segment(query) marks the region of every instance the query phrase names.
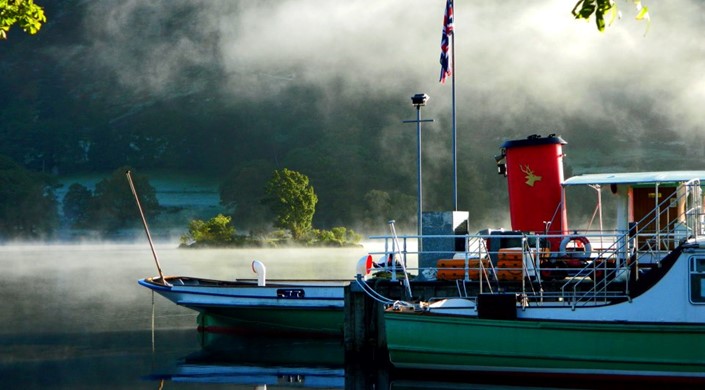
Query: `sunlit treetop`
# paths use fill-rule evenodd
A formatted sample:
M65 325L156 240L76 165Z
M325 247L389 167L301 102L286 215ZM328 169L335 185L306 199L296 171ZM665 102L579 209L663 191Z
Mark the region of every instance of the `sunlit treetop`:
M16 24L26 32L30 34L34 34L38 32L46 19L43 8L36 4L31 0L0 0L0 39L7 39L7 34L11 27Z
M602 33L607 25L611 25L614 20L621 17L621 13L618 9L614 0L578 0L572 12L576 19L583 19L588 20L594 15L597 27ZM642 4L641 0L631 0L636 8L637 14L635 20L645 20L647 23L647 31L650 24L650 18L647 7Z

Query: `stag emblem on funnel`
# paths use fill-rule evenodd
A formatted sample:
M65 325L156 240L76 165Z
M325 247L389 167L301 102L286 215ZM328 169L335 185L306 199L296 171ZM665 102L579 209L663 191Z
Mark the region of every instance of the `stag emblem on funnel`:
M530 169L528 165L522 167L520 164L520 168L522 172L526 174L526 181L525 183L530 186L533 187L536 181L540 181L542 178L541 176L537 176L532 169Z

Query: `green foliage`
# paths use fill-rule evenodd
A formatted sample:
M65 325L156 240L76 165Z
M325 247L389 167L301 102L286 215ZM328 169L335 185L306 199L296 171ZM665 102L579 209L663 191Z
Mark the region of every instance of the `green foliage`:
M323 230L313 229L311 233L314 241L309 244L315 246L335 246L340 247L359 244L362 238L362 236L354 231L354 230L343 227L335 227L330 230Z
M588 20L594 15L597 28L600 32L603 32L606 26L611 24L619 15L616 3L612 0L578 0L573 9L572 13L576 19L583 19ZM632 0L638 12L636 19L639 20L649 19L648 12L648 7L643 7L640 0ZM605 22L609 12L610 18L609 23Z
M139 212L133 195L125 176L128 170L132 171L131 167L122 167L115 170L110 177L104 179L96 184L94 195L93 209L101 214L104 219L104 227L109 231L114 231L121 228L141 225ZM140 200L141 206L147 218L151 219L159 213L160 209L155 188L149 184L148 179L144 176L138 175L133 172L132 179Z
M34 34L38 32L46 19L43 8L36 4L31 0L0 0L0 39L6 39L8 30L15 24L18 24L24 31L30 34Z
M617 8L613 1L614 0L579 0L573 10L573 15L579 19L589 19L594 14L598 30L603 32L606 24L605 20L605 16L610 10L612 15L610 23L617 17Z
M284 168L280 170L275 170L270 180L266 186L267 197L263 200L271 209L276 216L275 226L290 230L293 238L299 241L312 227L312 222L318 200L313 188L309 183L309 178L301 173Z
M271 247L294 246L315 246L342 247L354 245L358 245L363 237L353 230L342 227L336 227L329 230L312 229L298 239L294 240L289 230L276 229L266 234L262 234L257 238L253 236L248 237L237 235L235 229L231 223L231 217L220 214L207 221L199 220L192 220L189 224L188 233L181 236L181 246L188 247L214 247L230 246Z
M10 238L33 239L50 237L58 225L58 213L54 190L56 186L47 176L30 172L4 156L0 156L0 238Z
M141 218L134 196L126 179L125 174L128 170L132 171L132 178L146 218L150 220L159 214L161 208L156 197L156 190L148 181L147 177L136 174L128 167L122 167L117 169L108 177L97 183L93 192L81 185L76 183L71 185L63 201L64 212L73 227L96 230L105 233L114 233L121 229L128 228L135 228L141 226Z
M236 235L236 231L231 222L231 217L219 214L207 221L199 220L192 220L189 225L189 232L181 237L181 243L184 245L191 245L195 243L200 246L223 246L228 245L234 242Z
M96 184L94 195L93 210L100 213L104 221L103 227L108 231L114 231L121 228L140 225L140 215L134 197L126 180L125 173L131 168L127 167L122 167L115 170L110 177L104 179ZM146 217L150 219L158 214L160 207L156 195L156 189L148 183L147 178L133 173L132 177L141 205Z

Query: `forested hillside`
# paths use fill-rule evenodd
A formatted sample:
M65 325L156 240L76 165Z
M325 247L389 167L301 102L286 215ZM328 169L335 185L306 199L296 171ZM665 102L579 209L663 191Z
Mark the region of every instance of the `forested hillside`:
M405 2L391 2L385 7L406 15L363 30L355 27L382 10L347 14L351 24L325 30L328 25L306 26L306 14L286 13L296 2L198 1L129 2L43 1L48 21L39 34L31 36L14 31L0 46L0 152L28 170L59 177L88 173L109 176L117 167L130 166L146 174L165 171L201 175L221 183L238 229L261 223L256 212L265 182L275 169L287 168L307 174L319 197L313 224L322 228L343 225L368 231L392 218L413 229L416 205L416 135L414 125L401 123L416 115L409 98L416 92L427 92L432 98L420 114L436 120L423 126L424 209L450 211L452 186L450 86L437 84L438 55L442 4L431 18L428 10L405 10ZM474 223L500 224L506 215L505 179L496 174L493 157L504 139L557 132L568 141L568 173L595 169L698 168L703 151L701 134L683 119L687 112L670 112L643 88L640 94L620 83L591 72L567 93L563 77L579 80L575 74L562 75L553 66L554 80L537 63L546 53L505 53L517 63L508 66L520 75L500 78L507 60L489 49L492 38L518 46L523 38L478 24L483 35L464 42L457 99L459 210L469 210ZM474 5L458 4L458 18L495 7L492 1L481 1ZM403 31L393 37L375 30L390 27ZM603 41L607 57L619 45ZM312 10L315 3L303 1L296 6ZM576 59L565 68L584 66L585 61ZM421 26L419 36L410 36L413 26ZM364 2L349 2L347 6L364 8ZM293 29L279 29L294 18ZM254 21L268 14L261 27ZM598 34L588 27L580 34ZM262 28L261 35L253 34L253 28ZM531 36L537 42L546 35Z

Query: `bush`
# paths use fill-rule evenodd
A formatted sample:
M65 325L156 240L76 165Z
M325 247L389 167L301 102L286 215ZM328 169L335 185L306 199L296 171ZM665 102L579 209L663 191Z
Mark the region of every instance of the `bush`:
M308 245L319 246L341 246L357 245L361 240L361 235L356 233L352 229L348 229L344 227L335 227L330 230L322 230L316 229L312 230L312 241Z
M181 241L182 245L226 246L235 243L236 231L231 222L231 217L219 214L207 221L197 220L192 220L189 225L189 232L181 237Z

